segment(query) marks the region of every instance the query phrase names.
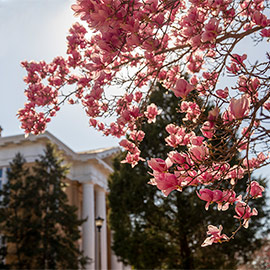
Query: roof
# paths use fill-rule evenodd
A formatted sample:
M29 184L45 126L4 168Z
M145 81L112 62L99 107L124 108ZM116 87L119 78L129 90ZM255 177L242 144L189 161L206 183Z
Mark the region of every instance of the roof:
M92 150L77 152L79 154L92 154L99 153L111 150L118 148L119 147L109 147L105 148L100 148Z
M19 144L24 142L31 141L47 140L51 142L57 146L59 150L63 151L66 155L71 157L74 160L86 161L90 159L95 159L98 163L111 172L112 172L112 168L103 159L114 156L121 151L119 147L115 147L103 148L92 150L81 152L76 152L74 151L61 141L48 131L45 131L44 133L37 135L30 134L28 137L23 134L3 137L0 137L0 147L5 146L11 144Z

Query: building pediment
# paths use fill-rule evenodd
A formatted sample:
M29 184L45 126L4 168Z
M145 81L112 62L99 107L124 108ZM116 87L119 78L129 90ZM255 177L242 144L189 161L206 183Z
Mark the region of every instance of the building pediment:
M38 157L44 153L44 149L47 143L50 142L56 146L63 156L64 161L69 165L70 169L68 176L71 180L76 180L82 182L90 181L101 186L106 189L107 187L107 177L113 170L108 160L110 160L121 151L119 147L102 148L100 149L92 150L81 152L76 152L74 151L49 132L47 131L39 135L34 135L30 134L27 138L23 134L14 136L0 137L0 167L7 167L17 153L20 152L25 158L28 163L34 162Z

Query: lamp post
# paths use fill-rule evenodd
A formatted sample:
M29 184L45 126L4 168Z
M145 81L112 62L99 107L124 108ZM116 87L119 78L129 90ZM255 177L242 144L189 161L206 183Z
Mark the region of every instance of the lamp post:
M101 230L103 223L104 219L99 216L95 219L95 224L98 230L98 269L101 270Z

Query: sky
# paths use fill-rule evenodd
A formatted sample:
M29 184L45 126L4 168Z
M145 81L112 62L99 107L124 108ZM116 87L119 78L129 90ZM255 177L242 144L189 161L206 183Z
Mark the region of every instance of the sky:
M22 108L26 99L24 92L26 86L22 79L26 74L20 63L25 60L44 61L50 62L57 55L65 55L66 49L66 36L70 27L76 20L70 7L76 0L0 0L0 97L0 124L3 129L2 136L7 136L20 134L24 133L16 116L18 109ZM49 124L47 130L75 151L82 151L106 147L117 146L119 141L111 137L106 137L89 126L88 119L80 106L72 106L68 105L63 107L57 115Z
M22 79L26 74L20 63L25 60L32 60L37 61L44 60L49 62L57 55L65 55L66 49L66 36L70 27L77 19L73 16L73 12L70 7L76 0L0 0L0 98L0 124L3 129L2 136L9 136L24 133L16 116L18 109L22 108L26 99L24 95L25 84ZM88 119L80 106L75 106L65 105L60 111L54 119L48 125L47 130L76 152L106 147L117 146L119 140L111 137L106 137L89 126ZM260 54L259 52L265 52L266 48L252 47L248 43L244 43L238 49L239 53L250 52L249 55L256 60ZM268 176L268 167L256 172L256 175Z

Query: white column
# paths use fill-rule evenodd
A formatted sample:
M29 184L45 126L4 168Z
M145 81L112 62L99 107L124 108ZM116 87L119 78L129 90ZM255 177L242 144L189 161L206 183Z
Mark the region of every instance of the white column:
M96 208L97 212L96 214L97 218L99 216L104 219L104 221L101 230L101 269L103 270L108 269L107 260L107 230L106 211L106 195L104 190L100 188L97 188L96 193L96 200L97 206Z
M111 269L114 270L121 270L123 269L123 265L122 262L119 261L113 250L111 250ZM113 239L113 233L111 233L111 239Z
M87 218L86 222L83 223L82 228L82 229L83 251L85 256L87 256L93 261L85 267L87 270L91 269L95 269L95 261L94 263L95 257L95 224L94 203L94 188L92 183L83 183L83 206L82 213L83 211L82 217L83 219Z
M111 269L114 270L131 270L131 268L129 265L125 266L120 260L119 261L113 250L111 250ZM113 232L111 232L111 238L113 241Z

